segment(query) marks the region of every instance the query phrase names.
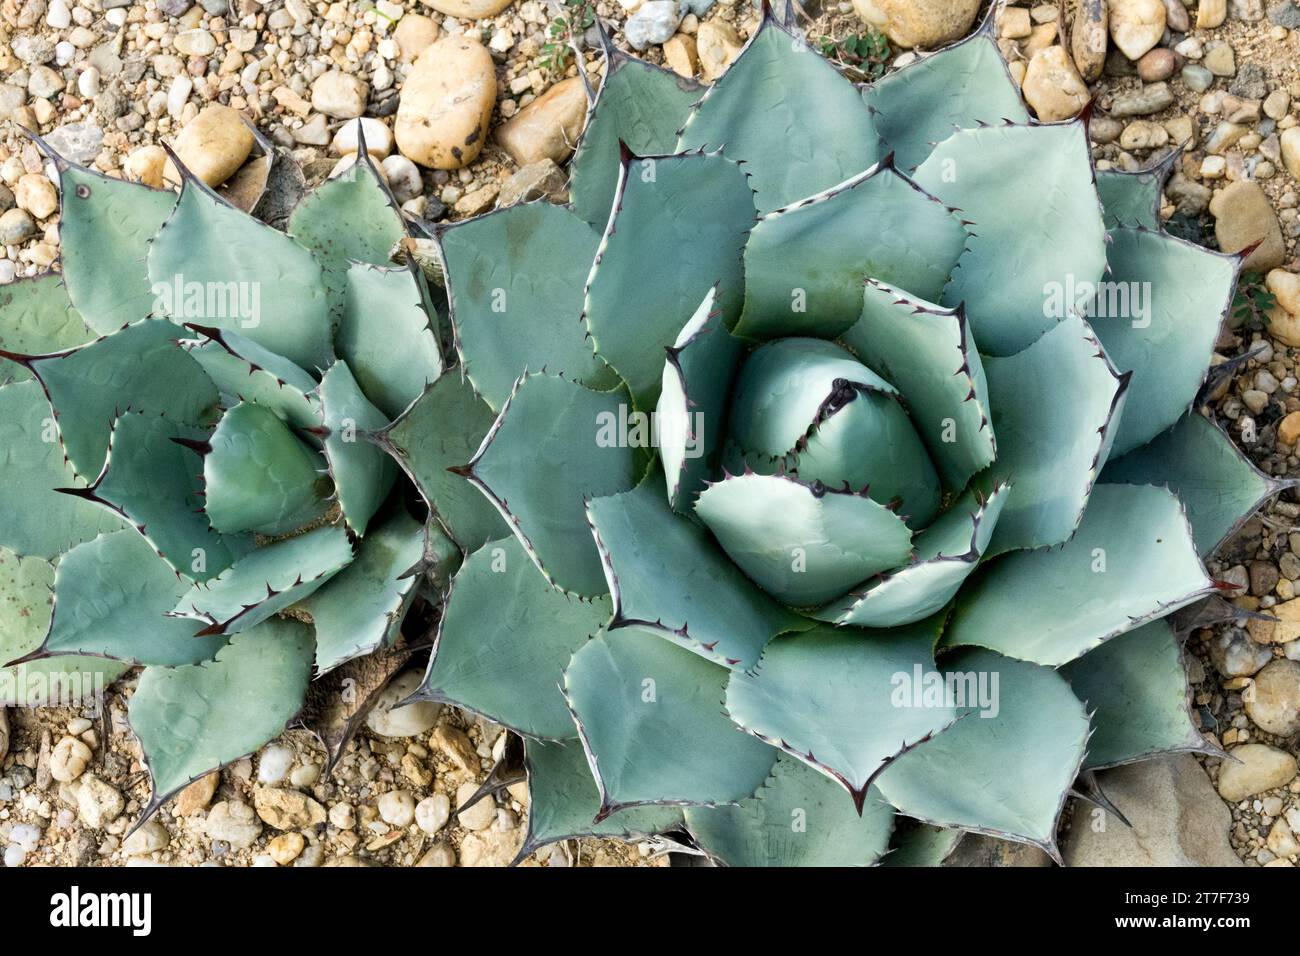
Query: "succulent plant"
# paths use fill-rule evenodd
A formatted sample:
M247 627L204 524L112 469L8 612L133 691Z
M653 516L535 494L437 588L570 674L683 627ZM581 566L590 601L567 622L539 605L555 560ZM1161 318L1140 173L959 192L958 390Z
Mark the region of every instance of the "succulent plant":
M571 204L527 203L436 228L420 243L435 281L388 258L407 230L367 158L301 201L282 234L186 177L178 196L110 179L61 160L63 271L4 287L0 331L9 384L0 389L0 657L52 675L145 665L129 709L159 805L189 781L258 748L298 716L312 686L373 653L433 640L418 698L453 703L520 734L531 805L522 857L559 838L665 836L729 865L936 863L967 830L1037 845L1053 854L1060 808L1082 774L1171 751L1215 752L1191 721L1180 644L1166 616L1214 591L1203 559L1282 483L1260 474L1195 406L1242 262L1167 236L1157 218L1161 175L1094 172L1084 119L1056 126L1033 124L985 26L970 38L859 89L769 13L724 77L708 90L612 48L571 168ZM509 752L480 792L509 785L518 771Z

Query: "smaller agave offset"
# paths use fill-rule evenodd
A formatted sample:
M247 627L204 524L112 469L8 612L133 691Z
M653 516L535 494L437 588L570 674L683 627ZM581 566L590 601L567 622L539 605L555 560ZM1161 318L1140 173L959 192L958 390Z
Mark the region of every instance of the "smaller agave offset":
M571 205L519 204L418 237L434 281L388 260L406 228L366 158L301 201L283 234L241 213L188 177L178 196L108 179L62 161L63 272L4 287L0 339L11 382L0 389L0 658L49 675L146 665L129 708L160 804L190 780L260 747L301 711L312 680L371 652L433 638L420 698L454 703L515 731L532 796L522 858L555 839L664 836L730 865L935 864L969 831L1036 845L1055 856L1058 815L1080 774L1169 752L1215 752L1192 723L1179 639L1164 617L1214 591L1203 559L1282 483L1259 474L1196 406L1242 259L1204 250L1163 233L1156 213L1163 173L1095 173L1085 125L1032 123L985 24L973 37L858 89L769 13L722 80L708 90L612 49L571 168ZM512 781L507 757L481 794Z

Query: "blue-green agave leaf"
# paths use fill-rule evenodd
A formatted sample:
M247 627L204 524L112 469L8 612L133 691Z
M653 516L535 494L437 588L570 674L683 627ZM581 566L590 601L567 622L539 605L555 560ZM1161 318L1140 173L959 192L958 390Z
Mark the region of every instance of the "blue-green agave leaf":
M551 843L587 836L617 839L628 841L648 838L682 826L683 813L680 807L648 805L622 809L594 822L601 809L601 795L580 742L575 739L560 743L529 740L525 742L525 762L530 796L526 839L515 860L523 860L538 849Z
M936 696L959 703L961 718L932 740L899 758L878 779L879 792L901 813L937 826L954 827L1036 845L1059 861L1055 836L1061 809L1082 762L1089 734L1088 716L1066 681L1050 668L1007 658L987 650L971 649L944 659ZM909 688L914 701L919 688Z
M969 323L962 308L950 309L932 304L891 285L870 279L866 283L858 321L844 333L841 340L865 362L872 364L899 390L910 411L910 420L925 442L929 455L948 489L962 489L971 476L995 460L998 445L990 420L990 397L982 361L970 338Z
M558 376L540 372L522 376L476 455L461 472L493 503L549 583L567 592L590 597L607 592L599 554L584 523L584 502L589 499L635 488L647 471L650 459L646 446L623 440L619 426L628 414L629 400L626 390L596 392Z
M1060 669L1075 694L1092 713L1093 731L1083 769L1099 769L1175 752L1220 753L1198 732L1192 719L1187 674L1178 640L1168 621L1158 620L1112 639Z
M610 619L610 601L606 596L583 601L555 590L540 576L518 540L510 538L487 545L468 557L452 582L429 667L417 696L423 699L453 703L528 736L559 740L573 737L576 731L560 689L563 672L575 652Z
M272 619L234 638L212 661L175 668L146 667L128 707L128 720L142 748L152 787L152 797L140 820L147 819L163 804L191 782L254 751L281 733L303 706L311 673L313 640L310 628L296 621Z
M836 782L803 763L783 754L779 755L767 780L754 795L734 805L718 807L686 807L685 824L700 846L712 859L730 866L783 867L869 866L879 860L887 849L894 816L892 808L873 790L869 792L861 817Z
M1146 444L1108 463L1101 477L1102 482L1165 486L1175 493L1186 509L1199 553L1206 557L1226 540L1271 496L1286 487L1287 483L1262 474L1224 433L1219 426L1194 412L1190 412L1169 429Z
M1220 327L1231 306L1242 256L1223 256L1168 235L1139 228L1117 228L1110 233L1109 274L1085 314L1117 368L1134 374L1125 411L1114 440L1113 454L1121 455L1145 443L1175 424L1190 407L1207 373Z
M937 142L941 142L956 128L971 128L1008 121L1025 124L1031 119L990 30L982 28L968 38L892 72L863 88L863 98L873 113L877 130L886 146L895 151L900 168L910 171L923 162ZM990 27L994 19L990 13L987 20Z
M583 287L600 242L600 235L569 209L543 201L509 207L447 227L440 235L457 350L464 374L493 411L499 411L524 369L545 369L596 388L612 386L617 380L593 350L578 319L583 309Z
M101 471L108 446L110 429L117 414L124 410L163 416L181 425L207 424L213 420L218 399L217 390L199 364L178 343L178 328L167 322L148 318L80 347L48 355L27 357L22 360L40 382L57 415L58 428L68 460L79 475L89 480Z
M840 389L837 383L841 381L887 395L897 394L895 388L862 363L852 354L834 343L816 338L792 337L761 345L748 356L735 383L729 425L731 440L744 452L775 459L788 455L823 413L831 397Z
M55 488L76 486L79 480L64 455L54 416L38 382L30 380L0 386L0 519L0 545L22 555L53 559L77 543L93 539L100 533L123 527L119 517L88 501L54 492Z
M350 660L389 645L395 640L406 612L415 596L419 575L406 573L421 560L425 546L425 528L403 511L398 511L360 540L354 560L332 579L301 603L300 607L313 621L316 638L315 660L317 674L321 675Z
M383 268L364 263L352 263L347 273L343 312L335 343L339 356L347 362L367 398L391 420L399 416L443 371L443 361L432 309L428 309L424 278L415 266Z
M21 355L48 354L78 347L95 338L95 334L72 307L63 280L58 273L48 272L35 277L19 279L0 286L0 351ZM8 359L0 358L0 382L30 380L31 373L27 366Z
M978 645L1018 659L1054 666L1065 664L1113 637L1193 602L1214 589L1195 547L1185 513L1176 497L1166 490L1149 486L1103 484L1096 486L1076 535L1058 550L1011 553L990 562L958 596L956 607L943 639L946 646Z
M91 486L58 489L66 494L101 504L136 528L172 568L196 581L204 581L227 568L246 543L238 537L219 535L211 526L204 512L202 466L197 450L205 447L208 431L174 423L167 419L130 411L114 421L104 468Z
M638 158L625 151L620 164L618 199L587 279L582 318L596 353L627 383L638 410L653 410L661 386L665 352L713 285L719 287L719 305L729 327L739 314L743 280L742 250L755 221L753 196L743 167L722 155L698 153Z
M634 490L589 501L586 514L604 565L613 604L612 632L625 627L651 631L723 666L752 667L764 647L775 634L810 625L768 597L728 559L699 525L672 512L657 490L654 474Z
M1072 314L1021 352L1005 358L989 357L985 362L995 431L999 438L998 459L991 472L1015 483L991 543L994 554L1013 549L1052 546L1069 540L1080 523L1091 492L1130 401L1126 397L1131 375L1118 373L1085 320Z
M177 194L121 179L110 178L87 168L58 159L61 207L59 224L60 256L63 275L71 301L87 324L102 335L152 315L156 298L147 264L149 246L176 205Z
M397 476L396 463L366 436L383 428L388 422L387 416L368 401L346 361L339 360L323 376L317 395L322 409L325 430L324 451L334 483L339 506L347 526L357 534L364 534L371 518L386 498Z
M463 466L473 456L494 424L495 414L456 371L440 376L415 403L387 428L370 437L395 458L449 534L464 551L474 551L485 543L508 535L511 531L494 507L468 481L447 469Z
M320 424L320 411L313 394L317 381L306 371L248 339L235 333L215 328L189 325L190 329L205 337L186 344L190 352L217 387L224 405L231 407L241 402L252 402L269 409L295 429L312 429Z
M149 247L148 266L155 293L154 314L182 322L230 330L246 337L303 368L325 368L333 358L331 313L321 266L310 250L290 237L230 206L196 180L187 177L175 209Z
M603 231L613 207L617 188L620 143L638 155L660 155L674 152L678 134L694 104L699 100L703 90L696 82L607 45L605 76L589 112L586 127L570 165L570 192L575 213L594 228Z
M880 157L879 142L873 119L856 88L801 38L792 34L768 15L723 76L705 94L681 131L678 149L724 148L729 155L744 159L755 189L759 211L766 213L832 187L871 166Z
M730 558L753 580L782 603L809 608L845 594L851 587L878 573L906 564L912 553L912 533L897 513L861 493L827 488L819 483L807 484L787 476L750 474L728 477L709 486L696 501L695 510Z
M741 734L718 707L729 671L654 635L629 628L600 635L585 643L575 654L564 674L564 689L601 794L597 821L622 808L647 805L713 805L740 801L755 792L770 773L777 752L756 739Z
M904 818L899 818L892 836L890 850L881 862L882 867L939 867L951 855L965 834L963 830L939 827L914 822L907 826Z
M923 189L956 208L972 223L967 247L940 300L945 305L964 304L978 350L985 355L1008 355L1020 351L1067 315L1075 304L1069 294L1101 279L1106 266L1105 230L1096 189L1091 189L1092 165L1084 122L1059 125L1007 125L957 131L940 143L916 171L916 181Z
M51 597L55 574L53 562L40 557L22 557L0 546L0 664L24 658L39 648L51 622ZM0 707L66 706L91 701L128 668L125 664L94 657L54 656L44 659L27 661L12 667L0 667Z
M1105 222L1108 229L1124 226L1140 226L1157 231L1161 226L1159 212L1162 188L1175 163L1181 155L1181 150L1175 150L1151 167L1134 171L1115 169L1099 170L1096 174L1097 189L1103 205Z
M326 463L320 454L302 442L272 410L258 404L241 403L226 411L208 441L203 460L205 511L213 528L223 534L257 533L280 536L314 522L328 510L328 479L322 475ZM382 453L368 445L380 457Z
M76 546L59 562L54 579L54 612L51 626L37 655L42 658L63 654L103 657L134 665L178 666L210 660L226 642L225 636L195 637L192 623L166 616L194 582L170 569L139 534L125 528Z
M824 191L761 216L745 249L745 304L735 333L754 338L805 335L833 337L853 326L862 312L862 282L869 277L908 290L922 299L938 299L966 244L967 233L957 215L888 165L888 159Z
M289 218L288 234L314 253L320 263L331 309L337 316L342 314L349 273L355 263L388 266L391 248L407 234L402 216L387 188L379 177L363 145L354 163L303 197Z
M728 397L740 358L741 344L726 329L717 308L715 287L708 294L667 352L660 395L655 412L658 448L665 476L668 499L675 511L685 511L716 468L724 432Z
M914 623L939 612L958 592L985 553L1009 494L1009 484L996 485L986 496L977 488L970 489L939 518L915 538L915 554L913 562L892 572L880 574L841 600L832 603L817 613L819 619L861 627L886 628Z
M286 608L310 596L352 561L353 551L346 530L340 525L328 525L250 551L223 572L205 583L198 583L179 599L172 613L178 617L189 618L206 623L195 635L222 634L231 635L249 630Z
M933 620L882 632L822 625L804 633L778 637L769 644L754 671L732 671L724 706L738 726L839 782L848 791L857 810L863 812L870 786L899 756L943 730L957 717L955 708L941 701L938 706L900 706L895 703L899 675L915 682L934 672L933 645L939 621Z

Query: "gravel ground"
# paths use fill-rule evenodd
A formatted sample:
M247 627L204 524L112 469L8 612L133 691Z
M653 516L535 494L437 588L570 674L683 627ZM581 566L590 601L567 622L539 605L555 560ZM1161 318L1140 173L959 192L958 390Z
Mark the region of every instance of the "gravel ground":
M162 185L168 173L158 143L172 143L187 166L220 178L243 164L254 144L218 106L240 111L318 183L356 146L354 116L367 116L367 139L412 219L458 219L525 197L566 195L563 170L586 100L572 95L580 67L598 84L602 66L590 31L579 35L583 63L556 54L549 28L561 9L539 1L439 0L435 3L194 0L2 0L0 21L0 283L58 266L57 198L46 164L17 126L37 130L62 151L105 172ZM505 742L501 729L444 707L399 715L410 734L394 738L365 726L328 776L325 751L309 731L292 730L260 752L195 785L127 841L122 838L149 795L139 750L124 724L130 677L109 693L104 710L10 711L11 737L0 775L0 846L9 865L501 865L513 858L526 832L527 791L517 784L457 816L452 810L485 778ZM1259 308L1245 308L1219 341L1216 362L1253 353L1211 399L1213 411L1247 455L1268 475L1295 476L1300 435L1300 263L1297 259L1300 135L1293 100L1300 100L1300 11L1290 1L1230 0L1222 23L1198 29L1196 8L1169 0L1168 28L1137 65L1112 51L1100 78L1072 101L1070 81L1043 92L1037 80L1077 2L1008 7L999 21L1000 44L1041 116L1061 119L1097 96L1091 131L1098 168L1138 169L1181 147L1160 214L1179 235L1234 251L1241 235L1272 237L1248 262ZM1241 764L1203 763L1231 812L1230 844L1247 865L1294 865L1300 855L1300 779L1296 775L1300 712L1300 507L1289 491L1244 527L1210 567L1216 578L1234 585L1233 604L1283 619L1197 628L1188 641L1196 715L1206 735L1241 758ZM402 156L441 147L391 140L411 63L430 43L468 35L484 41L497 88L448 123L488 123L480 154L458 171L421 169ZM642 55L709 81L724 67L757 21L751 6L696 3L664 44L651 43ZM665 865L655 848L585 840L542 849L524 865ZM805 7L816 19L808 34L839 39L865 30L851 3ZM636 0L583 7L618 27L615 43L645 38ZM897 64L917 55L896 45L888 59ZM1111 0L1112 17L1141 3ZM1223 0L1202 0L1207 24Z

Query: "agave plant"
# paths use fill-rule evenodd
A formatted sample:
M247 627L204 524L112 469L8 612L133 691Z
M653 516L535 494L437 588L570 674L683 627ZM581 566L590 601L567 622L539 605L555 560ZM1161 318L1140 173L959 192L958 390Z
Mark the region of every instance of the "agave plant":
M1214 591L1202 560L1282 483L1259 474L1194 406L1242 262L1166 236L1157 217L1161 176L1094 172L1085 125L1032 123L985 25L969 39L858 89L769 13L724 77L708 90L612 49L572 164L570 205L527 203L438 228L422 243L434 281L388 260L405 227L366 158L301 201L283 234L233 208L187 176L179 196L109 179L61 161L63 272L6 287L0 332L13 381L0 389L3 656L56 673L146 665L129 708L159 805L187 782L259 747L296 717L313 678L438 623L420 698L455 703L519 734L531 797L522 857L559 838L673 836L732 865L937 862L967 830L1037 845L1053 854L1060 808L1082 773L1173 751L1215 752L1192 723L1179 641L1164 617ZM259 308L212 308L213 289Z

